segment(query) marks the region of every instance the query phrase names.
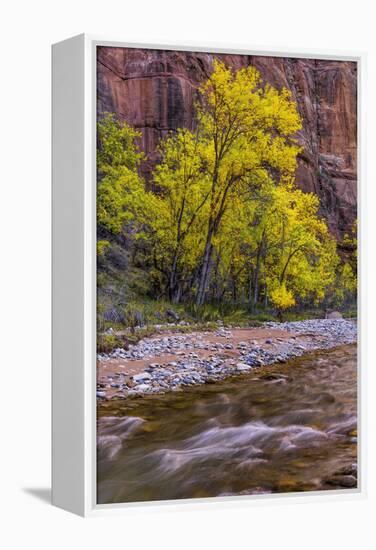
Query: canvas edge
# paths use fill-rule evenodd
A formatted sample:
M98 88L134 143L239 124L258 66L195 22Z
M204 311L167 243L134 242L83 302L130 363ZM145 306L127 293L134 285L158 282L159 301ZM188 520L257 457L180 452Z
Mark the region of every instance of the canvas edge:
M52 504L80 515L85 515L84 497L85 493L85 410L83 398L86 380L83 368L85 353L84 324L84 222L83 211L85 199L83 182L84 178L85 138L83 123L85 100L84 71L85 55L84 51L85 37L81 35L52 46L52 243L52 450Z

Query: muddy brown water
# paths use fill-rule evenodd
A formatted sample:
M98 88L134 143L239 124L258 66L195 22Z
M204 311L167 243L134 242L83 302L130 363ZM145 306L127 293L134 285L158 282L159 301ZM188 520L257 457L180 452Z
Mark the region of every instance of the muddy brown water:
M249 494L323 490L334 488L324 482L335 472L357 461L357 418L356 345L349 345L292 360L283 365L264 367L248 375L213 384L193 387L181 392L124 401L111 401L100 405L98 411L97 458L97 503L111 503Z

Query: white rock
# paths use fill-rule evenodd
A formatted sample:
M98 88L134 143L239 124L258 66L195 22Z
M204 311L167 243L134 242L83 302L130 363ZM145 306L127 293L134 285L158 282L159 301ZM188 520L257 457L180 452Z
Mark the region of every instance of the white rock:
M150 391L152 390L152 386L148 384L139 384L133 389L136 390L138 392L145 392Z
M250 365L243 363L237 363L236 368L240 371L246 371L251 369L252 367Z
M142 373L134 375L133 378L133 379L136 384L144 381L149 380L152 378L150 374L146 372L142 372Z

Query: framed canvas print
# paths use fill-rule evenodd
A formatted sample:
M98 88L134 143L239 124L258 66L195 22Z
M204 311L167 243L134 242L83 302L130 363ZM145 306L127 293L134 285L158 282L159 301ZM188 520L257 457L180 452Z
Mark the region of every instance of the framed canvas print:
M361 83L362 56L307 52L270 52L244 48L174 45L141 45L107 41L82 35L53 46L53 500L56 505L82 515L137 504L210 502L241 498L249 500L281 496L330 499L362 493L364 482L360 442L361 376L358 339L359 315L359 179L361 172Z

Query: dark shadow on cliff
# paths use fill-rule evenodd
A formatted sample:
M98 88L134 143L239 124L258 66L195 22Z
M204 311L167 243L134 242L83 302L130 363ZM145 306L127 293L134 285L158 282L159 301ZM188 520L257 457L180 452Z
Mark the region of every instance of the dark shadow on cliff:
M51 488L23 488L23 491L28 494L46 503L51 504L52 493Z

